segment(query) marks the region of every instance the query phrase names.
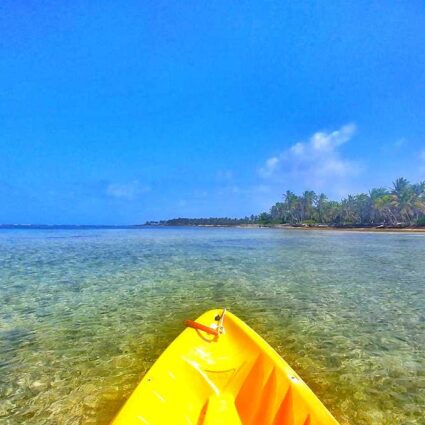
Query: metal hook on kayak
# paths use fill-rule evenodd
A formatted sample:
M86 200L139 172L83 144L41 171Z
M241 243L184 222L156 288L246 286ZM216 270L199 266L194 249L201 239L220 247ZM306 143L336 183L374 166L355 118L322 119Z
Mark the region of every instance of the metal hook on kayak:
M217 326L218 331L220 334L224 333L224 325L223 327L224 317L227 309L225 308L223 308L223 311L219 320L218 327Z
M219 321L219 322L216 328L210 327L201 323L191 320L185 320L185 325L194 329L203 331L207 333L215 336L219 336L219 335L224 333L224 325L223 327L224 317L226 312L226 308L224 308L222 314L219 316L215 316L215 320Z

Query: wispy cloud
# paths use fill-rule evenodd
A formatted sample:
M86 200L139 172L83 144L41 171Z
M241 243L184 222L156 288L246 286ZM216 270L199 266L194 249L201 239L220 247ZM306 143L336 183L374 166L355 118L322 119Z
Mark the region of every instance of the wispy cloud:
M263 179L283 181L298 179L313 187L317 188L334 179L340 179L357 174L361 168L359 164L344 157L340 151L340 147L352 139L356 131L356 125L351 123L343 126L337 130L330 132L321 131L313 134L307 141L296 143L281 153L266 160L264 164L259 170L259 174Z
M404 147L408 144L408 140L404 137L398 139L393 143L393 147L397 150L398 150Z
M392 141L381 145L380 148L380 152L385 155L398 155L409 146L409 140L405 137L401 137Z
M139 181L135 180L127 183L112 183L108 184L106 188L106 192L107 196L118 199L131 201L136 199L145 193L150 191L150 187L142 184Z

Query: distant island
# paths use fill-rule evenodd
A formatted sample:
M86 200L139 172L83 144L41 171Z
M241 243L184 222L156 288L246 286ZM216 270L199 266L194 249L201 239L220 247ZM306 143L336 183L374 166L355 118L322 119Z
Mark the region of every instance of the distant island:
M167 220L153 221L147 221L144 225L151 226L232 226L252 224L259 224L258 216L254 216L249 217L239 218L217 217L203 218L175 218Z
M332 229L420 229L425 230L425 181L418 183L410 183L406 178L398 178L389 189L381 187L372 189L367 193L362 193L348 196L340 201L329 200L324 193L317 194L313 191L309 190L298 195L288 190L283 194L283 199L272 206L269 211L241 218L218 217L200 218L186 218L182 217L156 221L148 221L144 224L122 225L81 225L59 224L0 224L0 229L67 229L72 230L95 229L137 229L156 226L210 226L279 227Z
M367 193L362 193L348 196L340 201L332 201L323 193L317 194L313 191L305 191L302 195L297 195L289 190L284 193L282 200L271 207L270 211L242 218L176 218L158 221L149 221L144 224L150 226L275 226L333 228L416 228L425 227L425 181L413 184L404 178L398 178L389 189L381 187L372 189Z

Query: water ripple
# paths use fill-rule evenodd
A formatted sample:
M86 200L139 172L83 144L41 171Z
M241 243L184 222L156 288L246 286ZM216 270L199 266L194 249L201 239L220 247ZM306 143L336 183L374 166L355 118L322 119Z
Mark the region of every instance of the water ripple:
M285 231L250 229L146 229L142 230L5 231L0 233L0 420L8 424L107 424L160 353L181 330L183 318L193 318L212 307L229 306L272 344L301 375L343 424L378 425L422 424L425 401L425 267L425 238L421 235Z

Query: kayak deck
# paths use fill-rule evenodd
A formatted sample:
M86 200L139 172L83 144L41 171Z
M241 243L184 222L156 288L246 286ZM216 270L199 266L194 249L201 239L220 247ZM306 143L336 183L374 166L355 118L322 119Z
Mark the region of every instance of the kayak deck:
M253 424L270 425L338 425L338 423L314 394L285 361L255 332L233 314L226 312L223 323L223 333L214 336L200 329L186 328L164 352L144 377L112 423L114 425L125 425L142 424L157 425L161 424L228 425ZM216 330L219 326L222 310L210 310L197 319L197 323Z

